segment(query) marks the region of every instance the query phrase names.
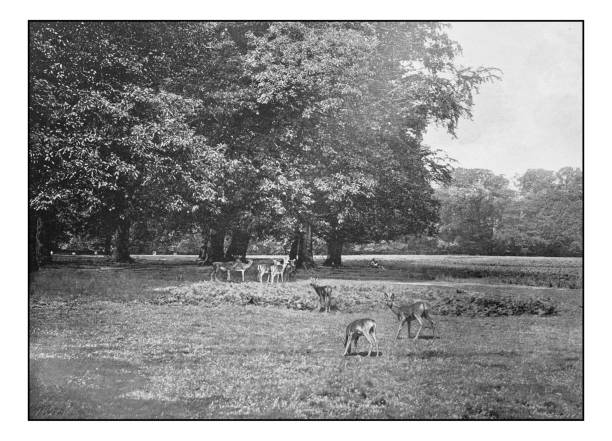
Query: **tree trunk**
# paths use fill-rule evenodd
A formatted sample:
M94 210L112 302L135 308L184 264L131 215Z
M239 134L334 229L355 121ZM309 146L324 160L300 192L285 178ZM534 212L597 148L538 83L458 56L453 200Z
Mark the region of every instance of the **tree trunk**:
M116 231L115 236L115 245L113 255L114 260L117 262L128 263L134 261L130 256L129 250L130 236L130 229L131 223L129 219L119 219L117 223Z
M225 259L229 261L239 257L241 258L243 262L246 262L246 255L250 238L249 233L245 230L236 230L231 237L231 241L227 250L225 254Z
M313 247L311 227L309 223L307 223L304 232L300 231L296 231L291 247L289 255L289 259L297 259L296 264L296 268L302 268L306 269L313 268L316 266L314 262L313 253Z
M43 266L51 261L50 246L50 238L46 228L46 223L42 213L37 215L36 220L35 245L35 254L38 267Z
M211 264L217 261L224 261L224 250L225 232L225 228L221 227L222 228L210 228L205 242L206 252L205 250L206 258L204 262L206 264Z
M28 271L31 272L37 271L39 267L37 256L36 236L37 226L37 217L29 210L28 217Z
M338 267L341 266L341 257L343 245L343 239L337 236L334 236L327 239L328 252L328 256L323 265L326 266Z
M111 256L112 252L112 243L113 239L112 234L107 234L105 235L104 244L104 254L108 256Z

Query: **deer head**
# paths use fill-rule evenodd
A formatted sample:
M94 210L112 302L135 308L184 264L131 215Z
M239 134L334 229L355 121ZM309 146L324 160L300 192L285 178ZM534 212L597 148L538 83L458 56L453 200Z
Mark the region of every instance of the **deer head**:
M392 307L395 296L394 293L388 294L390 293L383 292L383 297L386 305L391 308Z

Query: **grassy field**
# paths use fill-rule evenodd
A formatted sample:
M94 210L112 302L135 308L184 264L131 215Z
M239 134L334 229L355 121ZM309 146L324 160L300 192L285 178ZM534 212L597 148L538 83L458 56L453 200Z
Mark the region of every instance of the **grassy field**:
M367 279L397 281L415 280L419 281L430 280L464 281L536 286L567 288L582 288L582 258L519 257L509 256L468 256L446 255L442 256L422 255L343 255L343 268L339 270L321 268L323 276L327 276L345 279ZM143 264L176 265L193 263L195 256L142 255L136 259ZM101 263L109 259L103 256L69 256L55 255L54 260L59 264L68 262L85 267ZM386 272L372 272L367 265L372 256L385 266ZM315 256L321 262L325 256ZM251 256L255 259L269 256Z
M210 269L194 265L192 257L139 257L132 266L105 265L103 260L84 259L48 267L33 275L30 284L30 418L345 418L354 419L466 418L471 419L582 418L582 290L498 284L496 278L420 280L408 271L412 262L391 255L379 258L389 269L383 272L366 269L368 255L345 259L346 268L319 270L320 281L334 286L333 313L318 313L316 295L308 285L310 274L300 273L296 281L265 287L254 281L255 270L248 270L246 283L209 282ZM393 339L398 323L382 302L382 291L394 292L401 299L427 298L433 305L440 338L432 339L426 328L418 341L407 340L405 330L398 341ZM369 316L377 321L381 356L366 357L368 346L361 340L358 355L342 357L344 329L351 320ZM550 261L546 264L576 268L572 260L569 264ZM477 262L465 261L464 265L487 265L487 258ZM451 260L462 263L456 255Z

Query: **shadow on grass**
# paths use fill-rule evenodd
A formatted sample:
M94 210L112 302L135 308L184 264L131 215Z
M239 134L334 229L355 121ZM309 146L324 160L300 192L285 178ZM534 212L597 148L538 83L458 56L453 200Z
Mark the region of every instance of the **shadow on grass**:
M441 338L440 336L424 335L420 335L417 341L424 340L440 340ZM395 340L407 340L414 341L414 337L410 337L408 338L400 336Z
M367 357L369 351L365 350L367 351L354 352L347 355L345 355L349 357L358 356L363 357ZM384 355L382 351L375 352L377 351L372 351L370 357L375 357Z
M511 351L504 351L482 352L471 351L461 352L448 352L436 350L426 350L419 352L412 352L406 355L406 357L420 359L429 359L433 358L450 359L450 358L465 359L475 357L480 357L499 356L511 358L515 358L520 356L519 352Z

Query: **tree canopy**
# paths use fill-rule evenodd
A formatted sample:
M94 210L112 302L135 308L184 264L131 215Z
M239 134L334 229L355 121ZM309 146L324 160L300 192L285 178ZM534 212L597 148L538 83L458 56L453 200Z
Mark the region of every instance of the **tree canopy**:
M330 263L339 264L343 241L365 241L435 231L439 210L432 184L448 181L450 168L433 149L423 144L423 133L430 124L442 125L453 134L460 118L470 118L474 94L483 83L497 78L495 69L460 67L454 61L461 47L446 36L444 24L432 22L379 23L375 22L34 22L30 24L30 140L29 144L30 208L33 217L60 224L69 231L83 230L115 239L116 259L129 260L130 229L134 225L197 225L208 242L214 258L223 258L224 237L232 236L231 254L244 254L249 238L265 234L284 235L307 228L330 243Z

